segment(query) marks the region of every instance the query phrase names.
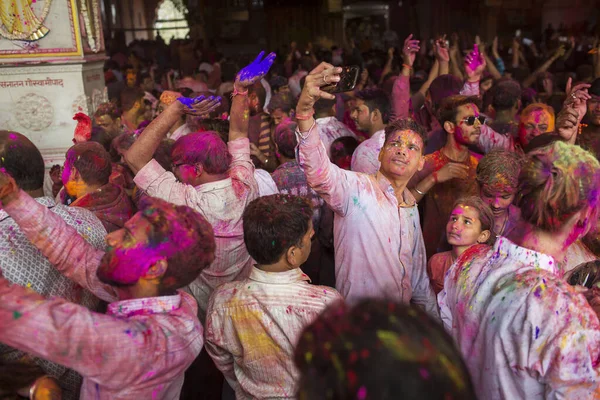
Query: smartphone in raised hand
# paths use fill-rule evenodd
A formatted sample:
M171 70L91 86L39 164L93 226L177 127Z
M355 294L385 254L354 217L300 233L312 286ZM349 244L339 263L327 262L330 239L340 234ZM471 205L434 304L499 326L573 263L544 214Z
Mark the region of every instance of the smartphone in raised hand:
M340 80L337 82L323 87L321 90L332 94L348 92L354 89L357 83L360 71L360 68L357 66L348 66L342 67L342 71L340 74Z

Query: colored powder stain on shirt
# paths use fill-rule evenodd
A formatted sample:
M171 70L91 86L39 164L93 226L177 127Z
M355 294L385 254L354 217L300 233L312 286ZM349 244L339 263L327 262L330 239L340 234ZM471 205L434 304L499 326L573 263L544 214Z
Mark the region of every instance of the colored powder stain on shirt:
M422 379L427 380L429 379L430 375L430 374L428 370L424 368L420 368L419 372Z
M541 294L542 290L539 286L535 289L534 294L537 298L541 298Z
M17 320L17 319L21 318L23 314L22 313L18 311L14 311L13 314L13 319Z
M538 339L540 331L540 328L536 326L535 333L535 339Z

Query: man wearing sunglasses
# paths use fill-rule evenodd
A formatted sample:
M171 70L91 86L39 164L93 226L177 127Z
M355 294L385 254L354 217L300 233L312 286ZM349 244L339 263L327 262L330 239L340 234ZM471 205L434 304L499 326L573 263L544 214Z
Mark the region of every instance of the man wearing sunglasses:
M478 144L481 133L481 128L486 122L485 116L479 114L478 102L477 98L459 95L446 98L442 103L440 113L440 122L447 135L445 147L426 156L423 169L416 173L408 185L417 201L425 198L423 234L428 258L437 252L445 250L446 242L444 235L445 224L452 210L452 206L458 198L464 196L477 195L476 174L476 169L480 156L470 151L469 146Z

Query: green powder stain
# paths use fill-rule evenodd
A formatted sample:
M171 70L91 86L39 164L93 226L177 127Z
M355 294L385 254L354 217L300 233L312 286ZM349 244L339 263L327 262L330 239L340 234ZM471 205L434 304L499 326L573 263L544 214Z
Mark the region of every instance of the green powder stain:
M13 314L13 319L17 320L17 319L21 318L23 314L18 311L14 311Z

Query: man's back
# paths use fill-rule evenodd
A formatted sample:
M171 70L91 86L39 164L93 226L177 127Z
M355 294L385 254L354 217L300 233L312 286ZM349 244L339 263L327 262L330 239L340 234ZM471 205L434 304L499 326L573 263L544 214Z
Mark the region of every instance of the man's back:
M27 238L12 218L8 216L6 212L0 209L0 264L4 277L12 283L25 286L46 297L54 296L63 298L68 301L82 305L92 310L96 309L100 301L91 293L58 272ZM54 202L50 197L42 197L35 199L38 203L43 204L56 214L62 217L66 223L76 229L78 233L97 249L104 249L106 231L96 216L90 211L77 207L68 207ZM60 365L36 358L35 362L43 368L46 373L60 379L60 383L64 390L65 399L76 398L81 379L77 374ZM24 353L0 344L0 358L15 360L25 355Z
M211 297L207 316L206 331L207 350L219 368L232 385L238 399L255 398L294 398L296 394L296 385L298 374L293 362L293 349L303 329L313 321L331 303L342 299L339 293L330 287L309 285L309 278L298 268L289 271L272 273L253 268L249 278L243 281L225 284L218 288Z
M562 398L585 399L600 398L597 360L600 355L600 323L585 298L559 276L560 270L552 257L516 245L505 238L499 238L493 249L483 245L474 246L465 252L451 268L446 276L443 290L438 297L444 324L456 341L471 373L478 398L486 399L555 399Z
M242 215L247 204L258 197L258 186L254 177L254 167L250 159L248 139L237 139L228 143L228 148L233 160L228 172L229 178L200 185L196 187L178 182L173 174L164 170L154 159L140 170L134 179L137 185L151 196L160 198L175 204L186 205L201 213L213 227L216 245L215 260L210 267L203 270L198 278L190 286L190 290L198 302L200 320L203 321L209 297L212 292L217 286L230 281L242 279L248 276L252 263L244 244L243 233Z

